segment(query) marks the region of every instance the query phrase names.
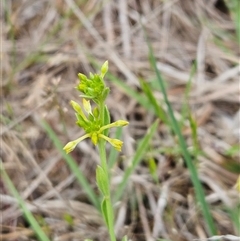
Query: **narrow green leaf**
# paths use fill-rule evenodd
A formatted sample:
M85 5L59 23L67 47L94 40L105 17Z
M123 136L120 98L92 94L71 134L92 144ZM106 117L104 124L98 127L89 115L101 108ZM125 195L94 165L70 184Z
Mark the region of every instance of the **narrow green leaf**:
M188 116L190 111L189 104L188 102L191 89L192 85L192 81L194 76L196 72L196 63L194 60L194 63L192 65L190 74L185 90L184 94L184 98L182 107L181 112L181 116L180 127L182 128L183 125L185 120L186 120Z
M124 236L122 239L122 241L128 241L127 236Z
M189 117L189 119L191 131L192 141L193 141L194 153L195 157L199 152L199 146L198 142L197 127L198 127L197 124L196 120L195 120L191 114L190 112Z
M154 159L151 157L150 157L148 161L148 165L149 167L150 173L152 176L152 177L156 183L160 182L158 181L157 170L157 166Z
M235 26L237 38L238 44L240 44L240 7L239 0L225 0L225 2L227 6L231 13L231 15L235 23Z
M102 167L98 165L96 169L96 180L99 190L102 192L103 196L109 195L108 194L108 190L107 181L108 183L107 178L108 178L107 175Z
M147 82L142 79L139 79L141 86L150 103L153 107L156 115L158 117L167 125L169 125L167 116L164 110L157 102L155 97L154 96L152 91Z
M108 72L107 75L108 78L119 88L126 94L130 97L134 99L140 104L147 110L149 110L149 103L145 95L143 95L139 93L131 88L129 88L129 86L121 80L120 80L116 77ZM151 109L152 111L152 106Z
M107 202L105 198L104 198L101 204L102 215L103 215L105 222L109 230L110 226L109 228L109 222L108 218L109 216L108 215Z
M240 153L239 144L237 144L230 147L230 148L225 151L225 155L229 156L233 156L239 154Z

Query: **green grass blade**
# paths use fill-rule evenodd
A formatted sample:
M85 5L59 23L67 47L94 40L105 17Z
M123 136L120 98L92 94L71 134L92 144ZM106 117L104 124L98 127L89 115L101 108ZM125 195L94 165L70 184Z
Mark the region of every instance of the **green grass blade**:
M236 231L237 235L240 236L240 217L239 213L240 209L240 204L236 205L236 206L232 208L226 207L227 212L228 210L229 216L230 216Z
M187 118L189 115L189 106L188 102L189 96L191 90L192 84L192 80L195 74L197 69L196 66L196 62L194 62L192 66L190 74L185 90L184 95L184 99L181 111L181 116L180 127L183 127L184 122Z
M198 173L192 161L189 153L187 149L187 145L184 139L180 129L177 121L174 115L170 102L169 102L162 78L160 72L157 67L155 56L154 56L152 47L148 40L147 41L149 50L149 54L150 60L155 72L161 88L163 94L164 100L167 106L170 120L171 120L173 129L179 140L179 144L181 148L183 156L187 165L196 194L197 199L200 204L202 209L203 215L208 226L209 233L210 235L214 235L216 234L216 230L213 219L210 212L208 204L206 203L204 191L198 177Z
M124 236L121 241L128 241L127 236Z
M141 141L137 149L132 161L132 165L129 166L126 170L124 174L122 182L118 186L113 199L114 201L115 202L116 202L121 198L123 193L125 189L129 178L131 174L132 174L136 167L142 159L142 158L145 154L148 147L151 139L155 133L156 132L159 121L158 120L153 123L153 125L148 129L148 133L145 136Z
M50 241L50 240L40 226L36 220L33 215L27 207L24 201L21 197L11 180L6 172L3 167L2 160L0 162L0 171L1 175L6 183L9 189L12 194L17 200L19 205L22 210L25 217L28 221L32 228L36 234L38 238L38 240L43 241Z
M239 0L225 0L225 2L227 6L231 13L233 19L235 23L235 25L237 37L238 44L240 44L240 7Z
M106 76L107 76L107 78L111 80L119 89L123 90L123 92L133 99L134 99L147 110L149 110L149 103L146 97L143 95L139 93L131 88L129 88L129 86L121 80L120 80L116 77L108 72Z
M45 130L53 142L55 146L62 155L65 160L69 166L72 172L76 177L78 181L82 187L84 189L90 200L99 211L101 210L100 207L100 202L89 183L80 169L72 157L64 152L63 147L63 146L54 132L50 126L44 121L42 121L42 125Z
M157 101L154 96L151 89L148 84L148 83L143 80L144 79L139 79L142 89L147 97L149 101L150 105L152 105L154 109L156 115L167 125L169 125L168 119L166 114L164 110L157 102Z
M179 123L180 128L181 130L184 125L185 120L188 119L188 120L190 124L192 141L194 149L193 152L194 157L195 157L200 153L199 148L198 138L197 133L197 123L192 114L189 105L188 101L190 92L191 91L192 81L197 69L196 63L194 60L194 62L191 69L190 74L185 90L184 97L184 101L181 112L181 119Z

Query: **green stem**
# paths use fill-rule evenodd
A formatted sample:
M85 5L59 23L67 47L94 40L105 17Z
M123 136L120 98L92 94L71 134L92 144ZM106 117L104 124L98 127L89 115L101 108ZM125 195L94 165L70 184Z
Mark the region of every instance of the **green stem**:
M107 193L104 197L104 198L106 202L107 216L105 219L108 220L107 224L110 237L111 241L116 241L116 239L114 231L114 214L112 206L111 198L110 187L109 173L107 161L106 156L106 152L105 147L106 141L101 138L100 138L98 146L99 148L99 152L100 156L101 166L105 172L107 176L106 181L107 179L106 187L107 185ZM100 112L102 123L103 126L104 124L104 103L100 103L99 108L100 106ZM106 215L104 212L103 215Z
M105 140L104 140L101 138L100 138L98 146L99 148L100 157L101 165L104 170L104 172L105 170L108 177L108 183L109 183L108 166L106 158L105 144ZM105 121L104 108L104 104L102 101L99 105L100 113L100 118L102 122L101 124L102 126L105 125Z
M101 165L107 175L107 184L106 182L107 190L108 194L104 196L104 198L106 202L107 213L107 217L106 217L108 221L107 225L108 225L109 234L111 239L111 241L116 241L116 239L114 231L114 217L113 210L112 206L110 189L109 174L106 157L105 146L105 142L104 140L100 140L98 145L99 147L100 157L101 161ZM104 212L103 215L105 215Z

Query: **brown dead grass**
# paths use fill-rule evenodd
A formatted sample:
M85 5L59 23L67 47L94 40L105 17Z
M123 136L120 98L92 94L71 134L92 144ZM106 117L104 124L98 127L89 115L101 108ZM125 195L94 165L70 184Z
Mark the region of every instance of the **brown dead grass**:
M54 241L91 239L102 241L108 240L106 231L101 218L92 205L88 204L85 194L76 182L74 177L40 125L40 120L44 117L54 130L63 144L79 135L79 129L75 126L74 115L68 104L70 99L78 100L75 88L77 72L94 72L93 66L89 62L89 55L101 64L108 58L110 65L110 71L120 78L132 88L139 88L138 78L153 79L155 75L149 65L148 50L139 19L146 28L148 36L153 46L159 69L168 83L168 93L177 117L181 116L180 110L186 85L193 60L197 59L198 65L189 99L192 113L198 124L199 144L206 155L199 157L199 174L206 193L206 199L211 206L211 211L220 235L238 234L225 207L233 208L238 202L238 194L234 187L238 174L229 170L230 166L239 164L239 154L229 157L224 152L239 142L239 48L235 38L235 26L223 0L213 1L191 0L147 1L98 1L94 0L84 1L63 0L49 1L17 1L9 0L2 3L1 18L2 57L1 110L1 157L5 168L32 212L47 225L47 231ZM126 195L116 208L116 232L120 238L125 233L132 241L151 240L160 237L175 241L191 241L195 238L206 238L208 234L202 215L195 203L194 191L187 171L180 156L173 153L156 152L153 156L158 166L158 178L161 184L157 185L152 179L144 162L132 177ZM124 134L125 146L122 154L127 165L134 153L135 145L134 141L145 134L154 117L126 95L122 90L111 84L112 90L108 102L113 119L128 118L131 124ZM36 240L4 183L1 180L1 240ZM95 166L98 161L97 151L85 142L79 145L73 156L94 187ZM164 126L160 126L161 137L156 138L152 148L171 147L174 151L174 141ZM74 215L74 225L70 227L62 218L67 212ZM186 122L183 134L191 147L191 130ZM120 168L114 167L113 189L122 174ZM163 96L157 90L154 95L160 102Z

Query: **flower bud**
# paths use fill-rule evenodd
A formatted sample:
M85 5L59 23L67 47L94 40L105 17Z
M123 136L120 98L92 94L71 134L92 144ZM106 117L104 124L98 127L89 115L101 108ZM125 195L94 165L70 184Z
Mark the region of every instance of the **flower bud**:
M101 134L98 136L109 142L117 151L121 151L121 150L123 143L123 142L117 139L113 139L106 136L102 134Z
M91 106L90 101L87 100L83 98L83 106L85 111L89 114L93 113L92 112L92 110Z
M123 144L123 142L117 139L110 139L109 143L118 151L120 152Z
M106 62L102 65L101 70L101 77L103 78L107 72L108 70L108 61L104 61Z
M82 114L81 106L76 102L72 100L71 99L70 103L75 111L80 114L81 112Z
M79 117L80 115L82 119L86 122L88 122L88 121L85 115L82 110L80 105L76 102L72 100L71 100L70 104L71 104L73 108L76 112L78 115Z
M74 150L78 143L87 138L91 135L88 134L86 134L82 136L81 137L73 141L69 142L64 146L63 151L64 149L67 154Z
M84 74L78 73L78 77L80 81L83 80L87 80L87 78Z
M68 143L64 146L63 151L64 149L67 154L74 150L74 149L78 143L79 142L73 141Z
M119 120L113 123L117 124L115 125L119 127L120 126L125 126L129 124L129 122L124 120Z

